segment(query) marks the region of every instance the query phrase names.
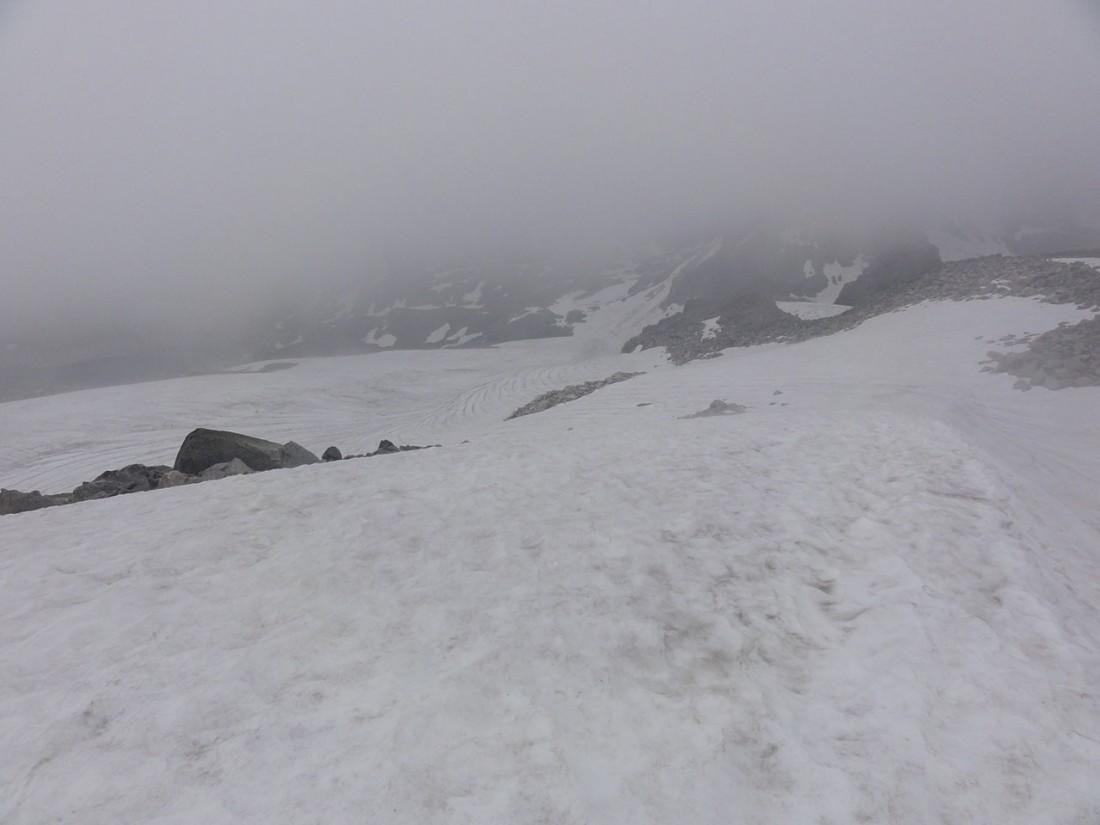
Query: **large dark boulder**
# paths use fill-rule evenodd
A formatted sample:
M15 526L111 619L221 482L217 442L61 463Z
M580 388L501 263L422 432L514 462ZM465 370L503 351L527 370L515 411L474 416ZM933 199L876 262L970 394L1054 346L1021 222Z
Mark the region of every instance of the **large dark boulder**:
M225 463L237 458L253 470L258 471L293 467L319 462L318 458L306 449L290 441L285 445L237 433L199 428L192 431L185 439L176 458L174 468L179 471L191 475L197 475L213 465Z

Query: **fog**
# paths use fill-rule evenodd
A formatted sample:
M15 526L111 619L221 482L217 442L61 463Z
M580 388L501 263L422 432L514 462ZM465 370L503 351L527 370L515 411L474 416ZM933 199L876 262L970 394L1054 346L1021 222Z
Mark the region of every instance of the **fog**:
M775 0L747 2L433 2L374 0L152 3L142 0L0 3L0 324L7 335L80 333L103 325L163 335L214 335L299 288L348 277L378 277L393 256L408 253L439 259L506 248L579 256L684 230L718 228L756 219L855 226L965 216L1100 214L1100 14L1091 0L929 0L922 2Z

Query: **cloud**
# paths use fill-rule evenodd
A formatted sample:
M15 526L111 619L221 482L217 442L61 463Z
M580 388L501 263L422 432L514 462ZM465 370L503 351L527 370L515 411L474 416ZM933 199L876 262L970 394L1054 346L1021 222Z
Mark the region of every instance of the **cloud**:
M551 252L580 250L677 227L718 224L760 215L861 224L884 216L987 215L1095 207L1099 185L1100 29L1088 2L936 0L918 4L784 0L742 3L518 2L212 2L153 4L131 0L85 0L59 4L14 3L0 20L0 242L4 295L0 321L7 328L45 329L93 321L217 329L298 285L378 271L393 249L415 249L430 255L513 244Z

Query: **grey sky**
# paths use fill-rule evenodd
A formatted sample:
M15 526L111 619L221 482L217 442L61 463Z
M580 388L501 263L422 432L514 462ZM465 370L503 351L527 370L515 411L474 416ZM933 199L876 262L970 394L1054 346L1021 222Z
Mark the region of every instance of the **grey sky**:
M9 330L138 317L163 324L183 315L217 326L278 285L372 271L388 250L423 247L429 254L512 241L547 250L581 249L671 226L773 213L791 220L864 219L935 212L964 215L1097 204L1100 177L1100 14L1092 0L845 0L758 0L754 2L487 2L223 0L61 0L0 4L0 320Z

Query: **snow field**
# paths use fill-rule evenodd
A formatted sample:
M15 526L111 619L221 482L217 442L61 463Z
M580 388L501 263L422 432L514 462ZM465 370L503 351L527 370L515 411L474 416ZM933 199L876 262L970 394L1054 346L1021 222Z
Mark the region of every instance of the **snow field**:
M213 376L0 405L0 421L51 479L84 465L109 468L125 423L149 440L206 423L305 442L398 436L400 441L441 440L443 448L251 476L4 517L0 529L0 822L488 822L605 823L1096 822L1100 817L1100 720L1094 687L1100 679L1097 497L1100 493L1098 389L1013 392L1011 377L977 371L996 337L1052 328L1078 311L1015 298L917 307L814 342L753 348L672 369L651 353L577 361L583 342L566 339L489 351L413 352L303 362L292 370L234 379ZM620 368L649 372L537 415L502 423L502 417L544 390L608 375ZM48 426L70 420L76 400L82 411L88 455L75 457ZM717 397L749 406L743 414L681 421ZM4 467L2 479L32 472L31 461Z
M49 492L66 491L104 471L132 463L171 464L185 435L197 426L238 431L281 442L294 439L318 454L333 443L346 453L369 452L385 437L400 443L426 444L465 438L462 424L499 420L540 393L571 383L605 377L624 363L652 367L664 360L658 355L577 360L557 341L521 342L498 348L454 351L407 351L348 357L298 359L294 368L268 373L212 375L90 390L0 405L7 443L0 460L0 487Z
M3 739L10 744L2 785L13 790L0 817L33 823L75 811L72 821L208 821L357 820L369 809L391 822L926 821L1070 821L1094 803L1097 718L1079 648L1029 590L1031 545L1012 524L1026 509L946 427L887 415L776 424L745 415L634 428L606 426L568 433L571 449L518 430L496 449L460 448L291 471L5 518L25 528L45 552L3 554ZM438 478L466 478L461 496Z

